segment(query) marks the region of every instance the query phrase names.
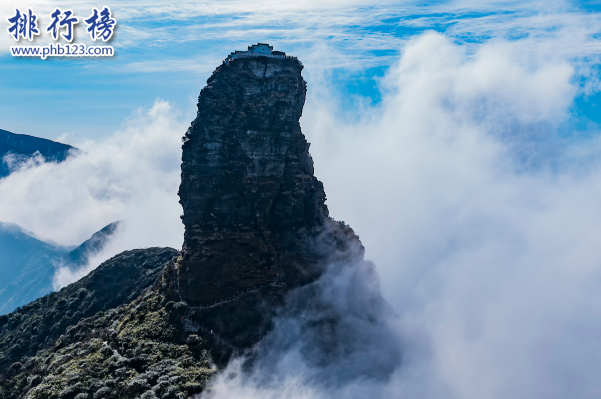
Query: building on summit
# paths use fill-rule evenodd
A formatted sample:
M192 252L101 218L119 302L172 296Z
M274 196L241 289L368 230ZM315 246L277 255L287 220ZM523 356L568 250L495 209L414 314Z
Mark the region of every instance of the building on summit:
M239 57L258 57L263 56L273 58L297 58L292 56L286 56L285 52L277 51L273 51L273 47L268 44L264 43L260 43L253 45L249 46L247 51L236 51L231 53L224 61L225 64L232 60Z

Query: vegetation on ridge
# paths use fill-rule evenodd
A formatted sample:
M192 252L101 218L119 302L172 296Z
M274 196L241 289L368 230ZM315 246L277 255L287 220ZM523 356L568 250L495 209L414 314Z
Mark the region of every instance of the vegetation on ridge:
M77 326L69 328L56 342L54 348L40 352L23 363L15 363L8 369L7 376L0 384L0 399L24 398L38 399L89 398L186 398L190 395L201 392L206 383L216 370L213 360L210 343L197 335L184 331L181 320L185 312L183 303L174 303L173 268L167 267L148 291L130 303L83 320Z

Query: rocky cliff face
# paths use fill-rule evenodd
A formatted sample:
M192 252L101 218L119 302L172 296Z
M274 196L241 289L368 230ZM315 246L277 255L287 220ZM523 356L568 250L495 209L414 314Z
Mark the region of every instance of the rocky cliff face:
M184 213L182 218L185 225L184 256L179 275L180 283L186 298L198 304L208 304L261 284L284 283L290 288L314 280L322 272L314 267L335 243L344 244L335 234L356 238L350 229L331 220L328 215L323 184L313 175L313 162L309 153L309 145L301 131L299 122L305 98L306 84L301 75L302 64L294 58L247 57L235 59L218 67L199 96L198 115L186 134L183 149L182 178L179 194ZM322 249L314 244L319 237Z
M256 309L266 303L276 304L290 289L315 281L323 272L328 258L353 250L355 256L362 256L363 248L351 229L329 218L323 185L314 175L313 164L307 143L299 124L306 93L306 83L301 76L302 64L294 57L251 56L227 60L213 73L199 97L197 116L185 136L183 145L182 180L179 192L185 228L183 258L179 263L178 279L183 299L197 308L195 313L201 320L243 347L253 344L267 327L268 319ZM215 314L215 308L201 309L224 302L221 308L230 307L231 321ZM236 321L244 319L244 328Z

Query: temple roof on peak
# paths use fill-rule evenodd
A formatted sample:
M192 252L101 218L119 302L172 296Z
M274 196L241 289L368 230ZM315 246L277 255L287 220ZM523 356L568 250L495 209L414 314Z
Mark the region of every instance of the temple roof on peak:
M287 56L285 52L278 51L274 51L272 46L266 43L258 43L247 47L249 48L245 51L235 51L230 54L224 61L226 63L233 59L240 57L261 57L284 58L296 58L294 57Z

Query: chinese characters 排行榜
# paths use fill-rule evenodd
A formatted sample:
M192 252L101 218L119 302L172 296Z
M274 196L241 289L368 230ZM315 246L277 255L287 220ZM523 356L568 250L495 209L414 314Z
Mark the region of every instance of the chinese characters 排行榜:
M22 38L32 41L35 36L40 34L38 27L40 23L38 17L30 7L27 12L23 12L19 9L15 8L15 14L7 19L9 26L7 30L14 40L18 41ZM105 42L109 40L112 36L117 23L116 19L112 18L110 8L105 6L100 11L94 7L92 10L92 15L84 19L90 38L95 41L99 39ZM74 33L75 25L79 23L80 19L74 14L73 10L63 10L56 8L50 14L49 23L46 27L45 32L49 32L53 39L57 40L61 37L68 42L72 42L74 38Z

